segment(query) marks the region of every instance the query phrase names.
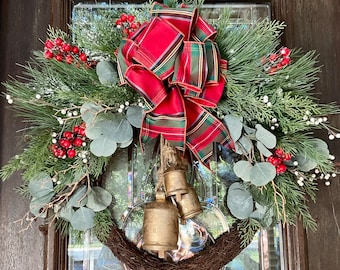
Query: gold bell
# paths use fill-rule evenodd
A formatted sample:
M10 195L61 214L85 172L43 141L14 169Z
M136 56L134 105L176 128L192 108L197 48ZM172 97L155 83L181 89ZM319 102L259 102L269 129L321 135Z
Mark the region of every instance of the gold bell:
M175 250L178 248L177 246L179 231L178 215L178 211L175 205L168 201L166 199L164 192L157 191L156 196L156 200L152 202L147 204L144 209L144 213L143 234L144 241L143 248L150 251L157 251L159 258L165 258L166 251L171 250Z
M176 201L180 201L182 198L182 194L184 194L188 193L188 188L186 180L186 175L185 170L182 169L177 167L169 167L164 174L164 186L166 194L167 197L175 195L176 197Z
M182 200L178 201L177 200L177 205L182 222L184 222L184 220L188 219L200 214L203 211L197 195L195 190L189 183L188 186L188 193L183 195L182 196Z

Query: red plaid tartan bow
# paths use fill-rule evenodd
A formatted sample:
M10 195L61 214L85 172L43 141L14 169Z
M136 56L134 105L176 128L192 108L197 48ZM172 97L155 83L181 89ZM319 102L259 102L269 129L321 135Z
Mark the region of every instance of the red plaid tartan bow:
M226 61L221 60L217 46L213 41L217 31L197 15L197 8L187 8L173 9L155 2L151 11L153 17L150 22L143 25L129 39L123 39L117 52L118 72L122 83L128 83L144 97L148 108L145 112L140 134L142 143L151 138L155 138L161 134L173 145L183 151L188 147L198 159L207 164L213 150L213 141L225 145L230 142L229 132L223 124L203 107L215 108L224 90L225 80L221 73L221 68L226 68Z

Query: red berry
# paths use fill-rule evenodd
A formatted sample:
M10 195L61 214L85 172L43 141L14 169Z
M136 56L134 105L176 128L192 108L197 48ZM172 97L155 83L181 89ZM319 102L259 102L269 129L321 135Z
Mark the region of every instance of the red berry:
M72 55L70 55L70 54L66 56L66 62L67 64L71 64L72 63L74 59Z
M76 155L76 151L73 149L69 149L68 148L67 153L68 158L72 158L71 159L75 157Z
M133 15L128 15L127 18L128 23L129 22L133 22L135 18Z
M289 48L285 47L283 47L280 51L280 53L284 56L289 56L291 51Z
M123 13L123 14L120 15L120 19L122 22L126 22L127 20L127 15Z
M46 50L44 53L45 58L48 59L52 59L54 56L53 52L49 50Z
M63 148L67 149L71 146L71 142L69 140L65 139L61 139L60 138L59 143Z
M52 49L54 46L53 42L50 40L46 40L45 44L45 48L50 49Z
M285 161L290 161L291 159L291 154L289 153L285 153L282 155L282 159Z
M270 74L272 75L273 73L274 75L277 70L277 68L275 67L271 67L269 73Z
M50 151L53 152L57 149L58 149L58 145L56 144L52 144L50 147Z
M74 126L73 128L73 132L77 134L79 133L79 126Z
M82 146L83 140L80 138L78 137L74 139L72 143L74 146L78 147Z
M267 158L267 161L271 163L272 165L276 166L282 163L282 160L280 158L273 156L271 156Z
M282 164L281 164L277 166L276 167L276 173L279 174L283 174L286 170L287 169L286 165Z
M85 136L85 128L80 127L79 130L78 134L79 132L79 135L84 136Z
M68 131L67 131L63 133L63 136L67 139L73 139L74 135L72 132Z
M72 52L75 54L78 54L79 52L79 48L77 46L73 46L72 48Z
M138 28L138 24L134 22L133 23L132 22L130 26L131 28L132 29L137 29Z
M269 56L269 60L272 62L274 62L278 57L278 55L276 54L272 54Z
M59 148L57 149L53 152L53 153L55 157L60 158L64 157L65 155L65 150Z
M281 65L285 66L289 64L290 62L290 58L288 57L284 57L281 61Z
M55 40L55 44L58 46L61 46L63 42L64 41L60 38L56 38Z
M62 50L66 52L67 52L71 51L71 47L72 48L70 44L66 43L65 42L62 46Z
M130 34L130 30L128 28L124 28L123 31L124 34L128 36Z
M121 19L117 19L115 23L117 25L115 26L122 25L122 23Z
M87 60L87 55L84 53L80 53L79 58L82 62L86 62Z
M279 157L281 157L284 153L284 152L281 148L277 148L275 151L275 154Z
M64 59L63 58L62 54L59 54L55 56L55 59L60 62Z

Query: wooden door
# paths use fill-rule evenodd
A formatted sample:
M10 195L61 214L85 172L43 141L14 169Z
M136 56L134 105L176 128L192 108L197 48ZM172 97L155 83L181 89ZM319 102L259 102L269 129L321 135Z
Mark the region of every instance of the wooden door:
M2 0L0 13L0 81L2 82L8 79L9 75L16 76L20 74L22 70L16 63L25 63L29 58L32 50L40 49L44 46L39 39L44 40L47 26L51 24L65 28L67 13L70 9L70 1L49 0ZM45 227L41 226L43 221L34 222L33 226L23 232L18 232L26 227L20 224L20 220L24 217L28 210L29 200L25 200L13 189L20 185L22 181L18 173L5 182L0 181L0 269L9 269L13 270L30 269L46 269L47 263L44 254L48 250L44 247L48 245ZM0 143L1 145L0 166L4 165L12 156L19 152L18 143L18 137L16 131L24 126L20 119L13 116L12 110L9 110L4 98L0 98ZM3 86L0 86L1 93L5 90Z
M322 102L335 102L340 105L340 96L339 92L340 82L340 77L338 73L340 69L340 26L339 22L340 10L340 2L329 0L297 0L293 1L285 0L273 0L272 2L274 17L287 23L287 27L282 41L289 47L300 47L304 50L316 50L319 55L319 64L323 66L319 81L316 86L316 92ZM299 239L301 249L304 244L306 244L305 257L302 257L302 261L306 260L306 265L300 265L297 261L294 269L308 269L312 270L327 269L340 269L340 199L340 181L338 176L337 180L332 182L331 186L319 185L320 190L317 193L317 203L310 203L311 212L318 224L318 232L313 232L307 231L305 241ZM340 158L340 140L329 141L331 153L336 156L339 164ZM328 118L335 125L340 127L340 116L333 116ZM327 141L327 133L322 135ZM296 232L296 236L298 239L300 234Z

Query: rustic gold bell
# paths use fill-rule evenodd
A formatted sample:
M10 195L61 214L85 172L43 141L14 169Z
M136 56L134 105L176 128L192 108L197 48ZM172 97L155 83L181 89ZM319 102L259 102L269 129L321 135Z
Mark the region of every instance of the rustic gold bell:
M172 196L176 196L176 201L180 201L182 198L182 194L184 194L188 193L188 189L187 185L186 178L185 170L175 167L169 167L164 174L164 186L166 194L167 197Z
M160 258L165 258L166 251L171 250L175 250L178 248L177 246L179 230L178 215L178 211L175 205L168 201L166 199L164 192L156 192L156 200L146 205L144 209L144 213L143 234L144 241L143 248L150 251L157 251Z
M203 211L197 195L195 190L189 183L188 186L188 193L183 195L182 194L182 199L179 201L177 201L177 205L182 222L184 222L184 220L188 219L200 214Z

